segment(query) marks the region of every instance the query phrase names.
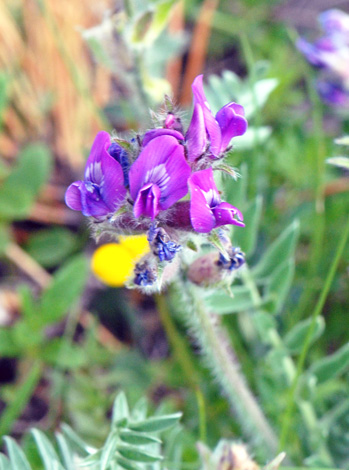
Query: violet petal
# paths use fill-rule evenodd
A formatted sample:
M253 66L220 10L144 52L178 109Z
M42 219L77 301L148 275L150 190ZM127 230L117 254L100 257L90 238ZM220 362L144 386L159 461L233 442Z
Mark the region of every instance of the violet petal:
M149 183L139 190L134 206L134 214L136 218L140 217L141 215L149 217L153 219L157 216L160 210L159 203L161 192L159 188L156 184Z
M231 139L234 137L243 135L247 129L247 121L244 116L244 111L243 107L235 103L230 103L218 111L216 115L216 119L221 129L222 138L220 151L223 152L227 148L230 143Z
M143 138L142 142L142 146L144 147L153 139L158 137L168 135L166 136L171 136L175 138L180 141L184 140L184 136L179 132L175 130L171 129L164 128L160 128L158 129L154 129L146 132Z
M204 153L206 147L207 141L207 137L203 112L201 104L196 104L194 107L192 118L186 134L186 140L188 155L188 159L191 163L194 161Z
M200 187L195 184L190 177L188 182L190 190L191 195L190 208L190 215L191 223L195 231L202 233L208 233L214 228L215 224L215 218L210 207L207 202L205 196Z
M219 205L212 209L213 214L215 218L215 228L223 225L231 224L239 226L244 227L243 218L242 214L237 208L226 202L221 202Z
M219 204L221 200L213 176L213 172L212 168L208 168L210 169L203 170L193 173L189 179L189 182L199 188L204 195L206 201L209 207L213 207Z
M77 211L81 211L82 210L81 197L80 187L83 182L81 181L76 181L70 185L66 191L65 196L65 202L68 207L72 209Z
M210 141L210 148L211 152L214 156L218 156L220 151L221 145L221 133L220 128L217 122L212 113L206 98L203 87L203 75L198 75L200 76L196 77L192 85L192 89L194 97L194 106L197 104L201 105L204 116L205 127Z

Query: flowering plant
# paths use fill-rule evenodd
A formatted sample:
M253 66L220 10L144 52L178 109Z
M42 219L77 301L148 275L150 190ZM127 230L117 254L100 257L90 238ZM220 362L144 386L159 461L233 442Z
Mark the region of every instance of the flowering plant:
M317 83L317 89L322 99L327 103L345 108L349 108L349 15L337 9L332 9L321 13L318 18L320 24L325 34L312 44L302 38L298 40L297 45L298 49L303 53L311 65L315 67L320 68L324 71L323 76Z
M90 218L95 235L99 236L105 233L124 235L147 233L150 250L136 265L131 285L158 289L163 281L172 276L176 265L169 266L188 239L189 235L194 233L209 234L216 245L220 247L224 261L217 259L218 266L229 271L239 263L232 262L231 258L236 256L236 250L231 247L228 238L221 231L212 238L212 230L229 225L244 226L242 213L236 207L222 200L214 180L214 170L224 169L234 173L228 166L222 167L221 161L230 149L230 143L232 139L245 133L247 126L243 107L233 102L226 104L214 116L205 97L203 86L203 76L199 75L193 82L194 108L190 123L185 134L181 121L172 108L168 109L161 128L155 128L127 141L112 137L104 130L97 134L87 161L83 180L72 183L67 190L65 199L68 206ZM186 197L190 191L190 202Z

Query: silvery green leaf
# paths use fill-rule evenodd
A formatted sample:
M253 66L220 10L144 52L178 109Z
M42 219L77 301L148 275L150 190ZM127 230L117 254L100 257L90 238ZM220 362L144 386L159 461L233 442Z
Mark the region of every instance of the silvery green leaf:
M246 209L243 210L244 222L247 228L245 229L237 228L233 230L232 240L233 246L239 246L246 255L254 253L256 247L259 224L261 219L262 209L262 197L257 195L257 198L248 205Z
M293 256L299 233L299 222L296 220L290 224L268 248L263 254L262 258L253 270L254 277L262 279L268 277L274 272L276 266L279 265L288 259Z
M15 441L11 437L5 436L4 438L12 467L16 470L31 470L31 467L26 457L21 449ZM6 469L7 470L7 466Z
M250 126L244 135L235 137L232 143L234 149L239 150L245 150L254 147L257 143L260 144L264 143L270 136L272 131L271 127L266 126L258 127L258 128Z
M74 459L72 450L71 450L67 441L64 436L60 433L56 433L56 437L58 445L66 470L75 470Z
M112 423L117 425L123 421L127 422L127 420L129 417L129 409L127 401L126 396L124 392L120 392L117 396L115 400L113 405L112 418Z
M113 460L114 460L118 442L117 435L114 433L110 433L103 447L101 456L100 461L100 470L108 470Z
M132 410L131 417L133 421L143 420L146 418L148 410L148 402L146 398L147 397L142 397L137 401Z
M0 453L0 470L13 470L13 468L6 456Z
M308 334L309 328L312 322L312 317L302 321L297 324L285 335L284 340L284 344L287 349L293 354L300 352L304 344L304 342ZM317 340L316 339L320 337L323 332L325 328L325 323L324 318L320 316L316 321L315 327L312 334L311 343Z
M149 463L158 461L163 459L162 455L157 455L147 452L136 447L123 445L118 447L118 453L123 457L129 460L137 462L145 463Z
M274 305L269 308L273 313L277 313L281 308L286 298L292 283L295 267L293 259L289 259L282 263L283 264L276 265L276 268L270 276L267 282L266 295L274 300Z
M331 379L344 372L349 366L349 343L348 343L331 355L327 357L323 357L314 363L309 370L309 374L310 374L316 377L318 383L322 383L327 381Z
M120 437L122 441L129 444L136 445L144 445L156 443L160 443L161 445L161 440L155 437L150 436L137 432L126 430L121 430L119 434Z
M116 459L118 465L126 470L140 470L140 467L137 465L133 463L132 463L120 456L119 455Z
M346 169L349 169L349 157L343 156L337 156L335 157L334 157L326 159L326 163L336 166Z
M60 463L58 456L54 448L51 443L45 435L44 433L37 429L32 429L31 432L36 442L37 446L45 467L45 470L65 470Z
M102 452L102 450L100 449L79 462L79 467L83 468L88 467L86 468L99 464L101 458Z
M161 431L170 427L176 424L181 417L183 413L180 412L169 415L165 415L156 417L151 417L142 421L134 423L129 423L129 428L132 430L142 432L156 432Z
M75 431L68 425L62 422L61 427L63 433L70 443L80 451L81 451L85 454L94 454L96 451L96 449L92 447L85 443Z
M349 135L344 135L346 136L343 136L334 140L335 143L339 145L344 145L349 146Z
M244 286L231 286L230 291L231 291L231 295L221 290L216 290L208 294L205 298L205 302L208 308L216 314L221 315L229 314L247 310L264 305L267 299L263 299L258 304L254 299L250 290Z

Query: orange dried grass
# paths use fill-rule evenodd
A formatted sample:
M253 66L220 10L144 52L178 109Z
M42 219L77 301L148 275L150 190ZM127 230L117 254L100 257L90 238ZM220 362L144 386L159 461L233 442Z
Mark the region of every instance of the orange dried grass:
M111 93L111 75L107 70L95 67L78 28L88 28L100 22L104 12L110 5L110 0L105 0L97 4L92 0L81 0L77 2L69 0L48 0L40 2L33 0L4 0L0 5L0 29L2 33L0 44L0 68L10 76L9 87L10 105L6 111L4 123L5 132L0 137L0 149L5 156L13 156L17 147L30 140L37 138L49 141L58 157L73 167L79 167L83 162L83 150L90 145L93 136L104 124L98 109L109 101Z

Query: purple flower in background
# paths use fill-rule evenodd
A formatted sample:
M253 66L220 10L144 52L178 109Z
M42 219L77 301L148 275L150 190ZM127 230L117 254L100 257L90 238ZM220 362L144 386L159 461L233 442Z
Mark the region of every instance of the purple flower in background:
M348 44L349 44L349 15L340 10L336 9L330 9L319 14L318 19L320 24L322 28L326 33L328 35L335 37L339 36L341 40Z
M84 181L77 181L71 184L68 188L65 195L65 202L72 210L82 211L84 216L102 217L114 212L121 206L126 194L126 189L123 184L124 180L124 176L122 168L119 162L114 159L108 152L111 143L109 133L102 131L97 134L92 146L90 155L86 163Z
M345 89L340 83L338 83L327 81L317 81L317 90L320 96L325 103L335 106L343 108L349 108L349 89Z
M213 178L213 170L211 168L196 172L191 175L188 181L191 194L190 216L192 225L197 232L206 233L217 227L228 224L244 226L242 213L237 208L226 202L222 202Z
M199 75L192 84L194 109L192 118L186 135L186 139L189 161L194 161L208 150L212 158L218 158L227 148L232 138L244 134L247 128L247 121L244 116L244 110L242 106L232 102L227 104L219 110L215 116L213 116L206 98L203 87L203 76Z
M321 26L325 33L324 35L312 44L301 37L298 41L296 45L310 63L314 66L324 69L323 73L324 77L317 83L317 88L321 97L326 103L348 108L349 82L349 15L336 9L332 9L321 13L318 18Z
M166 210L176 202L187 194L188 190L187 185L187 181L191 171L189 166L185 160L183 147L173 135L163 135L154 138L144 147L136 161L132 165L129 172L130 190L131 196L134 201L134 206L133 211L136 218L142 215L154 219L161 210Z

